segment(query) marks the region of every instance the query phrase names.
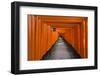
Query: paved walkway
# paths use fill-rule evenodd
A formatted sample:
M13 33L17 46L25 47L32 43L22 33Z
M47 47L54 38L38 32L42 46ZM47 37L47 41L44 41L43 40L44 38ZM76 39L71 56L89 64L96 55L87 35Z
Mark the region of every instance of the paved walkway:
M44 58L43 56L42 60L50 60L63 59L67 59L80 58L80 56L76 54L75 50L70 46L67 44L66 43L63 39L62 37L59 37L55 44L54 45L48 52L45 56L44 54Z

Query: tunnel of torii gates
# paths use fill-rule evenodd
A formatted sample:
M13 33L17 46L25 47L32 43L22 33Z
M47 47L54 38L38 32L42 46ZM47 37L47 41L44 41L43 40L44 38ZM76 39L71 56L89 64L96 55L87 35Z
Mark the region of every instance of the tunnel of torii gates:
M75 50L77 54L79 54L81 58L86 58L88 57L87 50L87 19L89 18L85 17L73 17L67 16L69 17L65 16L43 16L39 15L41 16L35 15L28 15L28 59L29 61L34 60L41 60L42 57L48 52L50 48L54 45L60 35L63 39L64 39L66 43L71 45Z

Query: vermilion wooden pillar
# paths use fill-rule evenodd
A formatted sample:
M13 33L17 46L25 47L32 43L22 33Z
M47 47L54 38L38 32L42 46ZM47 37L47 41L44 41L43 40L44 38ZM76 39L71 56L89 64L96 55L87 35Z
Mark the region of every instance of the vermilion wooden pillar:
M73 47L76 51L81 57L82 58L87 58L88 56L88 52L87 47L88 43L87 38L88 32L87 21L87 17L78 17L56 16L40 16L34 15L36 16L28 15L28 60L40 60L52 46L55 42L57 39L59 35L60 34L66 41L67 42L71 45L73 46ZM56 28L56 31L53 31L53 28Z

